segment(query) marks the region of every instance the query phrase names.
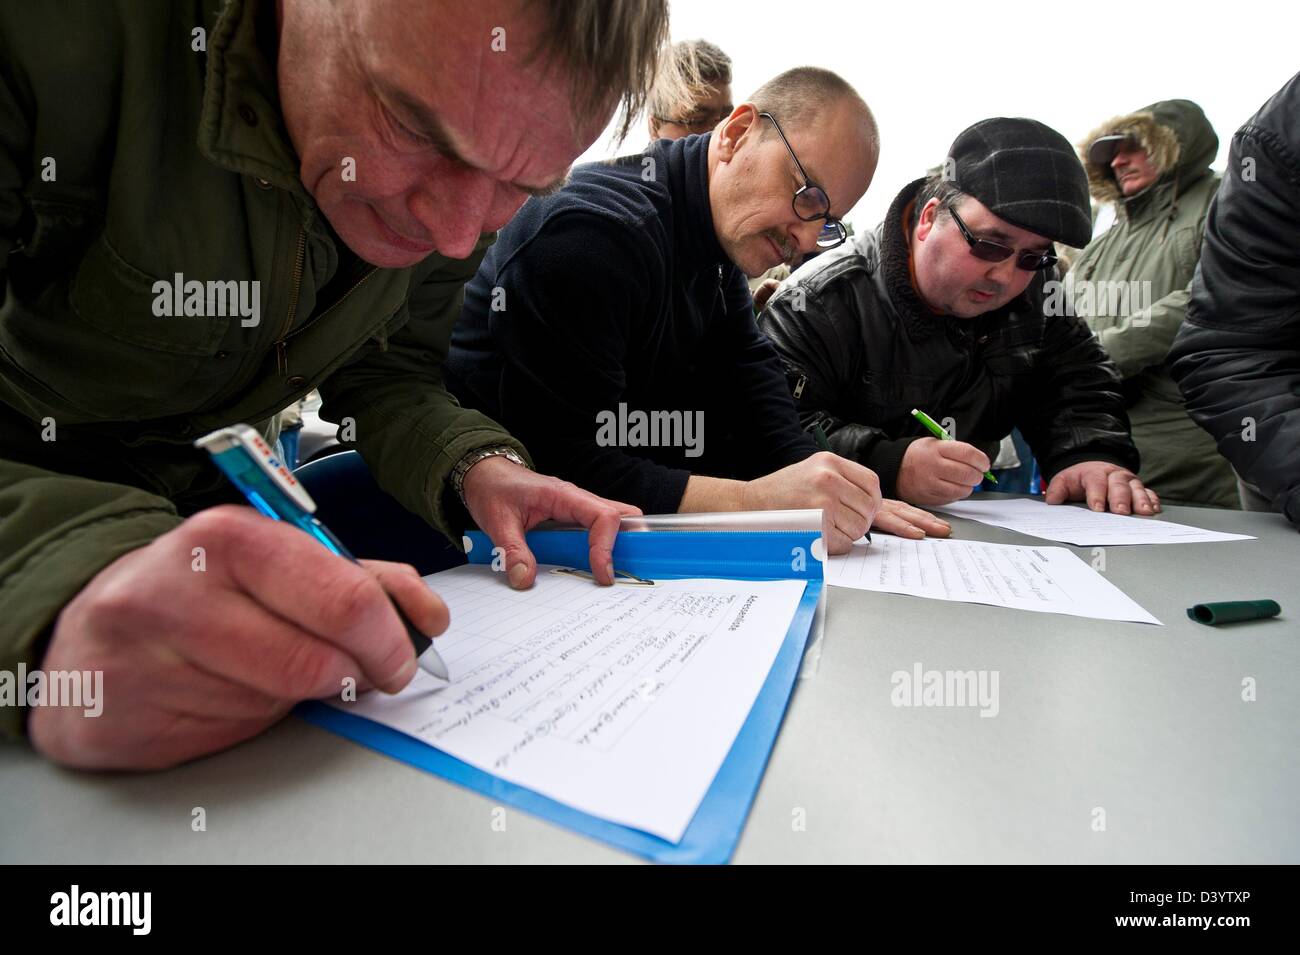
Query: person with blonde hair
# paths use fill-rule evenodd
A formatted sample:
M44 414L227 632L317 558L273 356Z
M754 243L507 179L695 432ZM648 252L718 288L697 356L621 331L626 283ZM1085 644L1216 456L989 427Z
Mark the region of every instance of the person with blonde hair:
M689 135L707 133L730 114L733 108L731 87L732 71L731 59L719 47L703 39L677 42L673 47L671 60L666 60L649 95L647 111L650 139L679 139Z

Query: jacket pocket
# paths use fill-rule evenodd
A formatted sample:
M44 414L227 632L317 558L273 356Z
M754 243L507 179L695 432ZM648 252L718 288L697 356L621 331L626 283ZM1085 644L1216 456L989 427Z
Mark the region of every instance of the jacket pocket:
M160 314L156 311L175 310L172 287L175 276L156 279L126 263L109 245L102 235L90 246L77 271L71 291L71 305L85 323L109 337L125 343L167 354L201 356L214 354L232 316L210 317ZM166 285L167 292L154 291L159 281Z
M62 348L57 363L58 389L66 398L100 418L150 418L192 412L219 383L220 375L207 382L208 387L196 386L197 376L217 354L231 325L240 323L240 315L209 316L175 315L173 275L159 280L131 266L114 251L103 232L87 249L72 282ZM206 276L185 276L185 280L203 280ZM204 312L211 310L206 295Z

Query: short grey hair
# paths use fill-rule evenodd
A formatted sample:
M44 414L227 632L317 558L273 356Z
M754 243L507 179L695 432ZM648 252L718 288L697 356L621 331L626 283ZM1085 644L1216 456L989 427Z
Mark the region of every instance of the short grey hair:
M767 112L775 117L786 132L800 128L813 120L824 105L846 98L851 99L860 105L866 122L866 130L872 149L879 150L879 130L871 110L852 85L834 72L818 67L804 66L787 70L760 86L748 99L760 112Z
M632 123L644 107L650 89L669 50L669 13L667 0L522 0L525 6L535 9L547 25L530 56L558 66L571 78L571 105L575 120L602 112L615 97L620 107L615 130L619 141L626 137Z

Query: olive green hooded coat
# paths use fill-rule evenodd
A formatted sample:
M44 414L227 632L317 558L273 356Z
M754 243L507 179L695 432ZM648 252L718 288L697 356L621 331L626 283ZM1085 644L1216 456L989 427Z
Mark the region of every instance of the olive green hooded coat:
M1133 437L1141 455L1141 478L1169 504L1238 507L1234 473L1211 439L1185 412L1183 399L1166 366L1167 355L1185 315L1208 208L1220 181L1209 167L1218 148L1218 138L1200 108L1188 100L1170 100L1109 120L1079 145L1094 200L1115 205L1116 223L1080 253L1065 280L1065 297L1093 329L1123 376ZM1130 134L1145 150L1160 173L1156 183L1125 199L1110 167L1088 160L1088 146L1101 135Z

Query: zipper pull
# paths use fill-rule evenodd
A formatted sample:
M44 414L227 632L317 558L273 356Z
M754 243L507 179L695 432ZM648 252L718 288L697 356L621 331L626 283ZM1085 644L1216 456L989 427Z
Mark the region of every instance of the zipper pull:
M793 390L793 398L798 400L801 396L808 380L806 375L801 374Z
M287 352L287 343L282 339L275 342L276 356L276 368L279 375L287 377L288 373Z

